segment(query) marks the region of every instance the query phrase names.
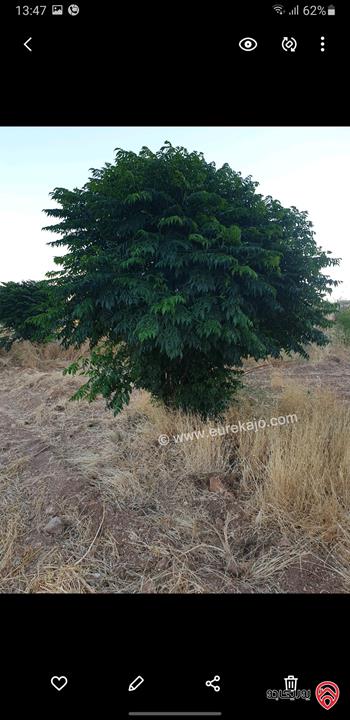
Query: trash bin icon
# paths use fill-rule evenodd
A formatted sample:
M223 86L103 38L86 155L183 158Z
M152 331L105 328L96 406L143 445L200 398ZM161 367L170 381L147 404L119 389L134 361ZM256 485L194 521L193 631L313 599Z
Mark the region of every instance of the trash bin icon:
M297 678L292 675L287 676L289 677L284 678L285 684L285 689L288 690L292 691L296 691L298 678Z

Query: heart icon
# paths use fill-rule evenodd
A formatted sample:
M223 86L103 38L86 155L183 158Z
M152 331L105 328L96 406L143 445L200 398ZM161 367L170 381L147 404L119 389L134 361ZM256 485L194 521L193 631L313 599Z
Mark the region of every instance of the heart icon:
M53 676L51 679L51 683L56 690L60 691L67 685L68 681L67 677L63 676Z
M337 702L339 698L339 688L334 682L330 681L322 681L316 688L315 694L317 700L322 707L327 710L332 708Z

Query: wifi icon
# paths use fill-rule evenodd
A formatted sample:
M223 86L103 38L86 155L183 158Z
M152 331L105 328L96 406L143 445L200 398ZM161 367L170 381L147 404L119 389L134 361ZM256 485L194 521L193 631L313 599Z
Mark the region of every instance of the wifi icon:
M272 6L274 11L278 14L283 15L285 12L285 10L283 6L279 4L276 4Z

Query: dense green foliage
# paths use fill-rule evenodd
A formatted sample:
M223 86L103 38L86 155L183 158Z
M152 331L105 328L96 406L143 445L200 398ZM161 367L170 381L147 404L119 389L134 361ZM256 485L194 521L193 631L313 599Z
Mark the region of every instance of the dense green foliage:
M54 325L53 316L54 310L53 289L47 281L29 281L18 282L6 282L0 284L0 346L9 350L15 340L28 340L41 343L54 339Z
M350 307L340 310L336 315L336 324L337 328L339 328L341 332L341 336L345 344L350 344Z
M232 170L227 164L218 170L214 163L207 163L202 154L166 144L156 154L144 147L139 154L117 149L115 164L108 163L101 169L94 169L88 182L80 189L57 188L50 194L60 207L44 211L59 222L47 228L62 236L50 245L67 247L67 254L54 259L61 269L49 275L57 285L64 307L60 324L62 344L79 346L88 338L92 349L90 357L70 366L69 372L83 371L89 379L76 395L91 399L102 393L116 413L128 401L132 386L146 389L169 405L200 412L203 416L218 415L228 405L237 386L237 370L245 357L263 358L269 355L278 356L282 349L305 354L304 346L312 342L323 344L327 341L322 329L329 324L324 316L333 308L324 298L335 283L320 271L339 262L317 247L307 213L284 207L271 197L264 197L256 192L257 183Z

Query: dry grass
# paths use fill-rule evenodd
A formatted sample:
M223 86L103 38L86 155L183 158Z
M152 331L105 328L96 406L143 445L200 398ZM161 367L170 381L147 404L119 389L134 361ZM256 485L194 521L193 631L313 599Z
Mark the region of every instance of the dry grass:
M325 332L330 342L324 346L320 346L313 344L306 348L309 358L309 363L317 363L328 359L331 357L336 357L342 360L349 359L349 352L344 340L344 336L342 332L337 326L334 325ZM277 359L273 358L269 358L262 362L256 362L252 357L244 361L244 369L252 369L258 366L267 365L277 368L283 368L287 363L298 364L305 362L303 358L298 354L292 352L290 355L282 351L281 358Z
M19 367L35 369L47 369L61 367L66 367L68 362L76 360L80 355L84 355L88 349L88 343L84 344L79 351L73 348L65 349L57 342L51 342L44 345L34 344L28 341L15 342L12 346L10 351L6 352L4 349L0 348L0 368L15 367Z
M328 540L338 537L348 525L350 518L350 447L348 443L348 435L350 424L350 406L342 402L331 393L320 390L311 391L291 385L283 391L276 408L276 415L297 414L298 421L289 427L273 428L255 433L246 433L240 437L239 456L244 469L242 475L244 483L253 490L252 500L259 509L260 517L276 520L284 530L289 524L294 530L298 529L308 536Z
M350 588L350 495L349 404L330 391L306 387L284 377L282 364L275 371L268 393L245 388L240 394L221 425L296 413L298 421L291 425L210 437L207 425L194 416L169 411L152 402L147 392L134 392L130 405L114 419L100 400L93 404L68 402L73 391L79 386L80 378L62 377L62 367L77 356L51 345L41 349L24 343L2 356L0 502L0 591L37 593L152 592L163 593L244 592L286 592L306 589L322 592ZM206 437L160 446L158 435L175 436L195 430L206 431ZM43 529L50 518L57 515L63 519L64 532L50 537ZM306 563L304 576L297 569Z

